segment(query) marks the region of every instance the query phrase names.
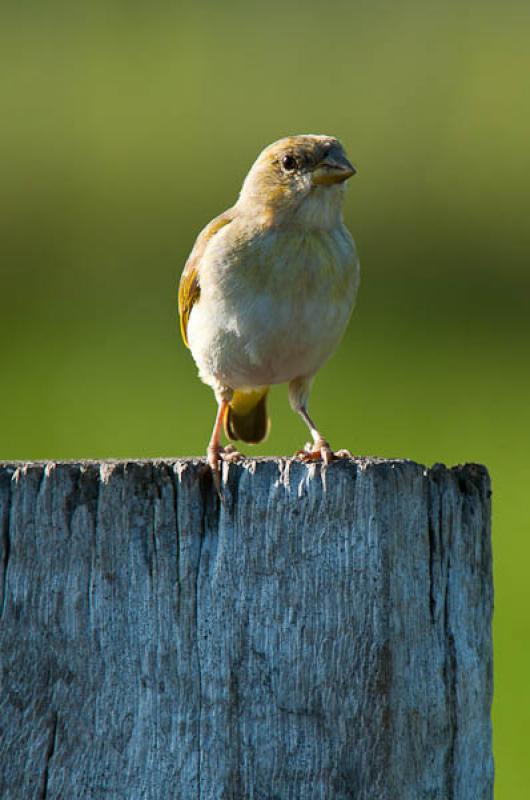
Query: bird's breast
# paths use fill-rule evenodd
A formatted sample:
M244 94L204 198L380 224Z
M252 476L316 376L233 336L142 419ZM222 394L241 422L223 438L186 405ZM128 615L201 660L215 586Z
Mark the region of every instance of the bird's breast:
M240 242L230 251L220 241L220 257L209 259L201 268L201 297L190 318L189 337L191 348L202 374L210 372L233 388L286 382L300 376L314 374L335 348L343 333L352 310L358 283L358 266L352 239L343 225L331 231L270 231Z

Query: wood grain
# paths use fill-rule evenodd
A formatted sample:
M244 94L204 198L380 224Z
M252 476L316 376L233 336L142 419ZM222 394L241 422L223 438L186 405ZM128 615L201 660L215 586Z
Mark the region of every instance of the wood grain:
M57 798L294 800L300 798L375 800L467 800L493 797L490 709L492 695L490 489L487 471L479 465L427 468L408 461L361 460L334 463L325 469L273 458L225 467L225 503L220 504L202 461L17 464L0 466L1 584L0 796L6 800Z

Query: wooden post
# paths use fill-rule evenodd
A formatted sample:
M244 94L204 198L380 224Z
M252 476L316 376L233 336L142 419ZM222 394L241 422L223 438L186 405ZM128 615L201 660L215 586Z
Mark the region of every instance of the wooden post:
M139 799L332 800L491 799L493 778L490 714L492 696L490 494L488 473L481 465L428 469L408 461L362 460L332 463L326 470L275 458L225 467L225 502L221 505L202 461L5 465L0 468L1 586L0 796L5 800L41 798Z

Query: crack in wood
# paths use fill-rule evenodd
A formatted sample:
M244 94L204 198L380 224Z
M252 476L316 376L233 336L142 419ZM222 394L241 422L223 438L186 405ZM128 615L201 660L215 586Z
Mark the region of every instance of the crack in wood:
M57 736L58 716L57 712L52 712L51 723L49 729L47 748L45 754L43 777L39 800L46 800L48 796L48 790L50 763L55 753L57 742Z
M202 678L201 644L200 639L200 573L202 550L207 527L208 487L205 488L205 479L211 476L203 476L200 480L200 489L203 502L201 510L199 540L198 545L197 564L195 578L195 617L194 622L196 638L197 660L198 700L198 730L197 739L198 743L197 762L197 800L201 800L201 765L203 744L202 739L202 689L203 691Z
M3 617L5 608L7 594L8 570L11 548L10 531L9 527L10 503L10 493L9 493L6 505L7 506L2 527L2 547L3 551L2 564L2 590L1 599L0 618Z
M177 616L180 612L181 588L180 566L181 556L180 550L182 537L179 524L178 503L178 480L176 468L172 469L168 469L168 476L171 484L173 495L173 501L172 506L175 524L175 534L176 540L175 544L176 562L175 566L176 584L175 588L176 600L176 610Z
M435 579L434 570L435 558L437 550L437 534L433 520L432 497L432 488L429 494L431 495L430 499L428 515L429 556L429 608L431 623L434 625L436 621L435 616L436 607L435 590Z
M440 541L443 552L444 543L447 551L447 559L444 604L443 626L445 643L444 680L447 702L447 707L449 723L449 740L445 764L447 800L454 800L455 794L455 756L458 720L457 713L457 660L454 634L451 628L451 553L453 544L452 539L452 520L448 521L444 529L443 502L443 495L441 490L439 504L440 530L447 530L447 542Z
M7 598L8 570L11 553L11 535L10 528L11 508L13 496L12 485L14 470L7 469L0 472L0 499L2 499L2 519L0 520L1 530L2 557L1 566L2 587L0 595L0 619L3 617Z

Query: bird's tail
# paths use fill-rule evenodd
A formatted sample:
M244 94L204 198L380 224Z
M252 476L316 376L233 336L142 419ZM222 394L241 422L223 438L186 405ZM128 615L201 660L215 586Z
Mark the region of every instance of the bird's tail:
M267 413L266 402L269 386L247 392L235 391L226 413L224 421L225 432L228 438L254 444L260 442L266 438L270 427L270 421Z

